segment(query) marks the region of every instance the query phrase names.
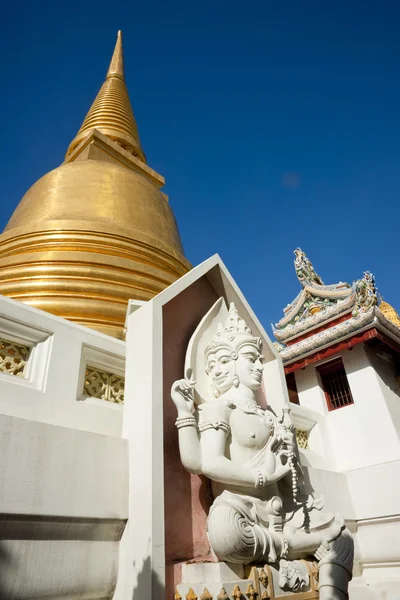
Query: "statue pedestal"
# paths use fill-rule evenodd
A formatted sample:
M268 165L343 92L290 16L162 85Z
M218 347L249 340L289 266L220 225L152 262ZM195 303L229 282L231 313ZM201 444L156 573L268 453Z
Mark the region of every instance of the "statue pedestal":
M175 600L301 600L318 600L318 569L315 563L302 560L286 562L280 570L276 567L268 565L252 567L227 563L195 563L182 565L182 582L176 586ZM279 585L283 582L284 575L286 583L283 588Z

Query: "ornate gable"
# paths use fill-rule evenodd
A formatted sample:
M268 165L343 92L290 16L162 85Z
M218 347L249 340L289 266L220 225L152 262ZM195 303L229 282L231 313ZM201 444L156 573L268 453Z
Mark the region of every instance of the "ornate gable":
M296 274L302 287L301 293L284 309L284 316L273 328L276 339L280 342L287 342L317 327L319 328L325 324L347 313L351 316L357 316L362 312L366 312L369 308L377 303L377 297L374 277L369 271L365 272L363 278L355 281L352 285L342 282L335 284L325 285L320 276L316 272L311 262L301 248L296 248L294 263Z

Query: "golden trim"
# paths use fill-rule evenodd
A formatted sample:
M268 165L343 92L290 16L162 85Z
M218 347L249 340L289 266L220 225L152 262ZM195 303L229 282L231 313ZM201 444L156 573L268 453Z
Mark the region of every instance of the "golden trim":
M303 592L297 592L290 594L275 596L272 571L269 565L266 565L259 570L257 567L252 567L248 578L254 580L256 585L256 589L261 594L261 586L260 571L265 573L266 578L263 583L264 590L261 595L261 600L319 600L318 583L318 568L314 562L311 566L308 561L303 560L300 562L304 563L309 574L310 584L310 590ZM264 586L266 582L268 586Z
M144 176L152 182L158 189L165 185L165 178L141 160L127 151L114 141L96 129L94 129L83 139L70 155L66 157L64 163L69 163L78 160L85 160L82 156L84 150L88 149L88 158L90 158L90 146L97 147L116 162ZM167 201L169 197L163 194Z

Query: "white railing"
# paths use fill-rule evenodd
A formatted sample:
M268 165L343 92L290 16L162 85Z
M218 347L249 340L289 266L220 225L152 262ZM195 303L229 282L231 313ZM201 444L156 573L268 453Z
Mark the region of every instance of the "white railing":
M125 342L110 337L10 299L0 295L0 413L119 437L121 433L125 374Z

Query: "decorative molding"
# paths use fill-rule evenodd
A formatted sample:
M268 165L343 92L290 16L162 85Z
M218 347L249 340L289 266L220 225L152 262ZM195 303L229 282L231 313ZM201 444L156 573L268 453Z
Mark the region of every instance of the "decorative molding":
M304 450L308 449L309 437L309 430L303 430L295 428L296 436L296 438L297 444L299 448Z
M231 595L233 600L245 600L245 598L241 590L239 585L236 585L233 590Z
M124 397L125 378L110 372L95 368L89 364L86 365L84 388L84 395L99 399L117 403L123 403Z
M83 139L65 159L66 163L72 162L92 143L94 143L117 162L128 168L145 176L159 189L165 185L165 178L141 160L130 153L117 142L111 139L95 128Z
M307 353L313 352L329 344L336 342L349 335L373 323L375 316L375 310L373 306L367 312L358 314L358 315L320 332L303 340L283 349L280 353L282 359L284 363L294 360Z
M97 402L107 402L108 405L117 407L123 403L123 399L125 376L125 357L121 355L116 355L84 344L82 347L78 384L77 399L85 401L90 400Z
M378 525L390 523L398 523L400 520L400 514L396 514L398 515L393 515L381 517L375 517L369 518L359 519L355 521L357 527L361 526Z
M367 312L360 312L349 319L298 342L286 347L278 343L274 344L281 347L278 350L285 365L286 364L309 354L317 351L328 345L341 341L350 335L366 328L370 325L378 325L383 332L389 335L400 345L400 329L381 312L377 306L373 305Z
M310 432L317 423L320 416L317 412L299 405L291 403L291 417L295 428L309 432Z
M201 582L195 583L183 582L175 589L174 600L232 600L318 600L318 586L319 572L318 563L305 560L298 560L292 561L280 560L278 565L271 566L267 564L263 567L249 566L245 572L244 578L226 581L222 578L220 583L214 579L215 573L206 571L202 573Z
M46 378L50 357L53 335L51 331L38 328L27 323L22 322L6 315L2 314L0 317L0 339L3 344L3 357L0 350L0 360L3 364L3 368L0 368L0 382L10 383L43 391L45 386ZM25 363L23 373L13 373L11 368L6 369L7 361L7 350L19 353L22 360L22 354L25 354Z
M350 311L354 304L354 297L352 296L344 300L328 306L322 310L314 314L309 315L306 320L300 320L294 324L290 324L283 330L274 329L273 333L276 339L281 342L287 342L295 338L302 333L311 330L324 323L328 323L333 320L338 316Z
M362 561L362 564L363 568L398 568L400 567L400 561L383 561L385 562Z
M26 345L20 344L0 337L0 373L2 373L18 377L25 377L26 369L31 351L31 347Z
M304 565L304 563L297 563L283 559L281 559L279 569L279 587L285 591L301 592L306 591L309 585L310 581L308 570Z
M24 344L31 346L42 342L52 335L52 331L39 328L27 323L14 319L8 315L0 314L0 336L17 343Z
M248 589L247 587L246 595L249 599L250 600L257 600L259 594L254 587L253 584L249 584Z

